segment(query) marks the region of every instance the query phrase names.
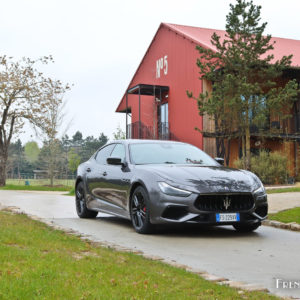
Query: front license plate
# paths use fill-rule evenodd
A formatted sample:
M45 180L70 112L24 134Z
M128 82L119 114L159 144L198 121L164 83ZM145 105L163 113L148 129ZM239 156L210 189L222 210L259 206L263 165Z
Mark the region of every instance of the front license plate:
M240 221L240 214L238 213L219 213L221 214L216 214L216 222L236 222Z

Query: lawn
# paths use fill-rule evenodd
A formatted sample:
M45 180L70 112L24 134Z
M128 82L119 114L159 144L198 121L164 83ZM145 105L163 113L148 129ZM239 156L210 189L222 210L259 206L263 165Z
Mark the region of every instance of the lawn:
M0 212L0 299L210 299L278 299L275 297L261 292L245 292L242 296L234 289L209 282L196 275L160 262L149 260L135 254L116 251L112 249L96 246L79 238L51 228L44 224L30 219L24 215L16 215L9 212Z
M40 186L36 185L32 186L20 185L5 185L7 186L0 187L0 190L21 190L40 191L71 191L72 188L68 186L52 186L54 187L48 186Z
M7 179L6 182L6 186L2 187L0 187L0 189L9 190L22 190L43 191L70 191L74 188L75 180L69 179L68 180L64 179L55 179L54 184L51 188L50 184L49 179ZM29 185L25 185L25 181L29 181Z
M12 185L17 186L15 185L25 186L25 181L28 181L30 186L49 186L50 184L50 180L48 179L7 179L6 182L7 185ZM54 179L54 185L57 186L64 186L73 187L75 183L75 179Z
M295 208L291 209L290 209L279 212L275 214L269 214L268 217L271 220L275 220L280 222L287 223L295 222L299 224L300 224L300 207Z
M285 188L273 189L269 189L267 190L267 194L279 193L294 192L300 192L300 187L293 187L289 188Z

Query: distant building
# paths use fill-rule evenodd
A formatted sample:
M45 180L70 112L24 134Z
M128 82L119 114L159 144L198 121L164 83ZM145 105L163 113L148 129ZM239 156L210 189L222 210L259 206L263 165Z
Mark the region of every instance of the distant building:
M186 94L187 89L197 95L205 90L209 92L212 88L212 83L199 80L199 69L195 63L200 54L195 50L196 44L214 50L210 42L211 37L214 32L223 37L226 31L162 23L158 29L154 37L116 110L117 112L126 113L126 129L128 138L152 139L173 139L194 144L208 153L212 156L216 156L216 139L209 132L214 131L214 122L205 117L199 116L196 101L188 98ZM255 126L251 129L251 150L254 152L263 147L272 151L277 150L287 153L290 163L290 175L296 175L299 170L300 153L299 149L300 135L300 96L291 112L292 118L284 121L270 118L269 128L276 128L280 133L273 136L269 134L262 143L262 137ZM273 37L276 42L274 52L274 61L285 55L293 54L292 68L285 71L281 82L290 78L296 78L300 83L300 41ZM230 157L230 165L240 156L240 142L236 140L232 142ZM195 126L204 132L203 134L196 131Z

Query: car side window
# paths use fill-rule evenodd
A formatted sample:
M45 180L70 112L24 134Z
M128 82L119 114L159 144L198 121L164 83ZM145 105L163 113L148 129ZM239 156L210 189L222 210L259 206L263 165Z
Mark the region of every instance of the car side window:
M123 144L117 144L113 150L110 156L113 157L117 157L122 159L122 161L124 161L126 156L125 153L125 148Z
M97 163L105 165L106 164L107 164L106 160L110 155L113 149L116 145L117 144L111 144L107 146L98 151L95 158L97 162Z

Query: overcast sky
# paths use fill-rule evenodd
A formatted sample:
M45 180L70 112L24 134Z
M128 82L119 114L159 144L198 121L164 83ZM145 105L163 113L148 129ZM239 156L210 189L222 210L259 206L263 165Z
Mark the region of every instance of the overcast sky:
M0 15L0 53L9 55L18 58L24 56L35 58L44 55L52 54L55 60L55 64L48 68L51 75L56 78L74 84L72 91L67 94L67 107L68 119L74 119L68 133L71 137L79 129L84 136L89 135L99 136L100 131L111 137L119 123L125 130L125 115L114 112L158 27L161 22L219 29L225 29L225 17L229 10L229 0L187 0L183 1L171 0L84 0L12 0L2 1ZM291 38L300 40L300 20L299 16L300 0L255 0L254 4L262 4L262 20L268 22L267 32L274 36ZM33 138L29 130L19 137L25 142Z

